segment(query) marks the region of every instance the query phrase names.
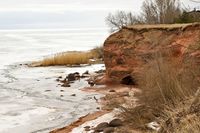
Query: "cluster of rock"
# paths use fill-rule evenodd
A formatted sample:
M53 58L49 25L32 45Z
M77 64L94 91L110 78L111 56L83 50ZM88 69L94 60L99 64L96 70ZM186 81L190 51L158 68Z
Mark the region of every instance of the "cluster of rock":
M90 76L88 71L87 71L81 75L79 75L81 74L77 72L68 74L68 76L65 76L67 77L62 80L62 76L59 77L55 80L57 81L61 83L62 83L61 87L71 87L71 85L70 84L75 82L76 80L80 80L81 78L85 78Z
M97 133L101 132L106 133L114 133L116 127L119 127L123 125L123 124L122 120L118 119L113 119L113 120L108 123L109 122L103 122L99 124L94 128L90 129L92 128L90 126L86 126L85 129L85 131L89 131L93 130L94 132L92 133Z
M63 84L60 84L62 88L63 87L71 87L71 85L69 84L73 83L78 80L87 78L86 80L90 86L95 86L93 85L98 84L98 82L103 76L105 72L105 70L98 70L100 71L96 71L94 75L90 74L89 71L84 72L81 76L79 72L71 73L66 76L67 77L62 80L62 76L59 77L55 80L61 83Z

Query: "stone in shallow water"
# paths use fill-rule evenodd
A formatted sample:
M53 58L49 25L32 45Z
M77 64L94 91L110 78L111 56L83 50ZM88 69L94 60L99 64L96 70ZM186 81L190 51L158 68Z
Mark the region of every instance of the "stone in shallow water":
M90 131L90 126L86 126L85 128L84 126L85 131Z
M62 86L61 84L61 87L71 87L71 85L66 82L66 84L65 82Z
M71 96L76 96L76 94L72 94Z
M88 70L83 73L84 74L89 74L89 71Z
M67 78L69 82L74 81L80 78L80 74L77 72L69 74L68 75L66 78Z

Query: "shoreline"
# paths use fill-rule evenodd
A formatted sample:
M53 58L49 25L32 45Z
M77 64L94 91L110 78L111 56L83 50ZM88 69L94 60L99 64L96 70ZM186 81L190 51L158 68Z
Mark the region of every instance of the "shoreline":
M84 92L80 90L83 86L88 86L87 82L82 80L71 84L71 88L66 88L62 87L56 82L56 78L61 75L64 77L70 72L75 72L80 71L80 73L84 72L88 70L92 72L97 71L105 67L102 65L97 65L78 68L54 67L43 68L41 67L28 67L27 65L13 64L10 69L6 71L7 73L6 75L9 79L8 83L1 86L3 87L2 92L5 96L13 96L12 98L8 98L4 101L9 104L5 107L5 112L2 116L2 118L7 118L5 125L12 128L1 128L1 132L9 132L14 129L17 132L49 132L54 129L62 127L74 121L80 117L87 114L91 112L97 111L98 106L94 99L91 98L95 96L98 98L102 96L94 92L90 94ZM17 121L22 122L15 127L13 119ZM16 113L16 117L9 114ZM25 119L26 115L29 119ZM71 95L76 94L76 97ZM89 106L93 104L95 106ZM30 124L34 122L34 125ZM19 105L15 102L20 103Z
M49 132L51 133L67 133L71 132L74 128L76 128L89 121L95 120L96 119L110 112L104 111L99 111L89 114L86 115L81 117L76 121L67 126L66 126L62 128L56 129L52 131Z
M58 129L53 130L49 133L69 133L73 131L75 129L82 130L84 131L87 126L88 123L92 123L92 128L93 128L98 125L97 124L97 123L101 123L110 118L107 117L112 117L112 119L114 118L116 114L114 112L115 107L108 107L110 103L109 104L110 100L106 98L108 95L112 95L113 96L119 101L123 101L124 103L124 99L128 94L129 96L128 92L136 91L138 90L131 88L134 89L130 91L130 86L122 85L108 85L110 86L105 85L102 87L85 87L79 90L85 91L83 92L94 93L92 92L97 93L105 95L98 100L100 100L99 105L101 106L100 111L95 111L94 113L90 113L86 115L81 117L77 120L66 126ZM106 114L107 116L102 121L98 121L98 119L105 116ZM115 88L115 92L113 91ZM116 96L113 95L118 95ZM95 125L93 124L96 123Z

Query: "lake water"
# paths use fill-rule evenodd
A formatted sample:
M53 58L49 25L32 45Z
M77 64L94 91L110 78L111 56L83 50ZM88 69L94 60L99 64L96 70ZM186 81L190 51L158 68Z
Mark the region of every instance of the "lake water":
M104 65L95 65L82 68L51 67L41 68L31 68L19 64L30 61L41 59L45 56L51 55L58 52L78 50L89 50L96 46L100 46L104 41L108 34L106 29L55 29L50 29L46 30L0 30L0 133L9 133L15 131L15 133L32 133L47 132L53 129L69 124L80 117L96 110L97 104L93 98L95 96L100 98L100 94L90 93L86 93L79 90L84 86L88 86L86 82L82 80L76 82L69 88L63 88L58 85L58 82L55 81L58 76L65 76L69 73L74 72L78 72L82 73L87 70L92 72L100 69L104 69ZM76 97L72 97L71 94L76 94ZM60 91L64 89L64 93Z

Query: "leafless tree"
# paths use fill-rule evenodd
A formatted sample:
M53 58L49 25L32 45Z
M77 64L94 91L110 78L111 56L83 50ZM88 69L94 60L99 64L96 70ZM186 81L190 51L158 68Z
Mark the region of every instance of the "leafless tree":
M142 13L144 17L146 23L151 24L159 24L170 23L174 23L174 20L177 18L181 15L181 11L180 2L179 0L145 0L142 7L143 13Z
M176 18L177 18L181 15L182 11L181 7L180 6L180 1L178 0L145 0L142 6L142 13L139 15L134 15L130 12L127 13L123 11L119 11L114 14L111 14L111 13L107 16L106 21L107 24L110 28L112 33L120 29L124 26L131 25L138 23L155 24L174 23Z
M130 12L126 13L128 12L123 11L119 11L114 14L112 14L110 13L106 18L106 22L109 27L110 27L110 31L113 32L114 32L120 29L124 26L132 25L136 23L142 23L142 19L136 16L135 16Z

